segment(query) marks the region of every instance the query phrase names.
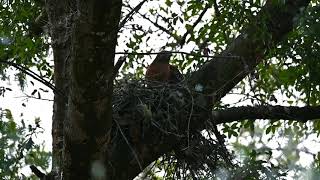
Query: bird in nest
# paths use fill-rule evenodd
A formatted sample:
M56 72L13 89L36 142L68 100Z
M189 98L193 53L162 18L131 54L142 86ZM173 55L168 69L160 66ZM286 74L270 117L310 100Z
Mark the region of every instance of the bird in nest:
M165 82L176 84L180 82L184 79L183 75L180 72L177 67L170 64L169 65L170 57L173 55L168 51L161 51L156 57L153 61L148 67L145 76L146 80L152 81Z

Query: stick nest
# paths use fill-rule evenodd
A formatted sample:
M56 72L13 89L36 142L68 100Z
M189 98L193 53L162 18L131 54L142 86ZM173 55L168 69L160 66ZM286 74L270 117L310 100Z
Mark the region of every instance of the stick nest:
M166 171L166 177L177 178L179 179L187 177L192 178L198 178L206 176L215 177L217 170L221 166L225 168L232 167L231 158L224 144L223 137L215 130L217 126L210 121L200 121L205 125L203 126L204 131L198 131L193 129L195 118L199 117L198 113L199 108L194 101L193 95L185 83L173 84L140 80L122 80L116 84L114 89L113 110L113 117L115 122L118 126L117 131L125 132L126 136L129 134L128 142L136 143L135 140L140 141L145 138L145 143L154 143L154 145L164 143L163 138L170 136L180 141L174 146L173 151L166 153L154 164L153 171L157 168L164 168ZM158 133L157 138L148 140L144 135L151 132ZM138 132L132 133L125 130L131 127L138 127Z

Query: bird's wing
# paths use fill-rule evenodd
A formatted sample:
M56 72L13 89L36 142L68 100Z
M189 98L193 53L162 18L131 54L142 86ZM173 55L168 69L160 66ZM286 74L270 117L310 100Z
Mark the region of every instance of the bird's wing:
M176 83L178 83L184 80L184 77L176 66L170 65L170 73L169 82Z

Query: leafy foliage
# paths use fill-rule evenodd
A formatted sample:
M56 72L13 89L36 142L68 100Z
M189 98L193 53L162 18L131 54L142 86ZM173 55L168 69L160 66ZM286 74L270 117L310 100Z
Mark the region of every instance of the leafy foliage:
M39 126L39 120L35 119L35 124L26 126L26 125L22 119L21 125L17 124L14 119L9 109L0 109L0 148L0 178L5 180L6 179L13 179L26 178L31 175L25 175L25 172L22 172L22 168L26 166L31 164L35 164L41 167L41 168L46 169L49 167L49 163L50 153L45 151L43 145L36 145L33 140L34 137L41 132L41 128ZM33 180L36 178L32 176Z
M34 1L26 0L24 1L1 1L0 18L0 37L1 41L0 46L0 74L2 79L6 79L6 69L10 64L6 63L8 62L15 63L25 68L30 69L37 69L43 78L52 78L52 63L46 59L48 55L49 46L48 43L48 39L44 37L34 36L32 27L34 27L33 23L42 10L42 1ZM21 87L23 88L25 84L25 74L22 72L17 72L16 77L19 82Z
M147 44L162 38L163 44L154 47L159 48L164 46L173 50L190 49L195 54L201 54L204 47L209 47L211 54L219 54L239 33L257 14L263 5L263 1L224 1L217 3L213 1L168 1L155 3L150 8L142 9L140 14L129 23L140 28L128 30L133 37L143 31L148 33L141 37L141 44L137 40L126 50L141 51L153 51L152 46L144 47L143 44ZM276 104L280 103L292 105L296 104L319 105L319 76L318 69L320 64L318 60L319 54L319 12L319 2L313 2L307 11L292 21L296 22L294 30L275 49L268 49L266 60L230 93L240 96L239 101L234 104L221 104L216 108L222 108L244 104ZM305 148L297 147L297 144L307 140L307 134L318 133L319 121L305 124L296 122L272 120L268 123L247 121L223 125L222 129L225 134L233 143L232 148L236 154L245 151L250 152L241 155L247 157L245 161L239 161L241 169L255 169L265 173L266 177L260 173L256 174L252 171L246 178L251 179L271 178L267 174L274 176L285 176L293 172L299 177L304 170L302 166L298 165L293 168L292 164L300 162L300 154L291 155L294 147L303 152ZM198 68L209 59L182 55L178 54L172 59L172 63L178 65L186 74ZM204 16L198 26L192 27L197 18L205 10L207 3L211 8L210 12L214 16ZM267 142L277 142L277 138L289 140L280 149L275 146L271 147ZM286 151L283 149L290 149L282 159L277 159L275 154ZM183 46L178 46L186 31L190 31ZM140 18L149 23L142 26L135 22ZM248 133L253 141L244 139ZM241 145L244 141L252 145L248 146ZM264 33L266 27L262 26L260 33ZM139 61L130 60L128 64L135 62L140 63ZM258 146L261 142L265 143L262 147ZM124 70L131 70L128 65ZM258 22L259 26L264 23ZM275 138L264 138L272 136ZM142 71L138 71L142 76Z

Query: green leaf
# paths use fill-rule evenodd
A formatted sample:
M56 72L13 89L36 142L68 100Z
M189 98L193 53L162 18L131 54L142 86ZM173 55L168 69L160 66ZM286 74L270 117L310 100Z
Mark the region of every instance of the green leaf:
M269 126L266 130L266 134L269 134L272 129L272 126Z
M170 0L166 0L165 3L166 5L170 7L171 6L173 2Z

